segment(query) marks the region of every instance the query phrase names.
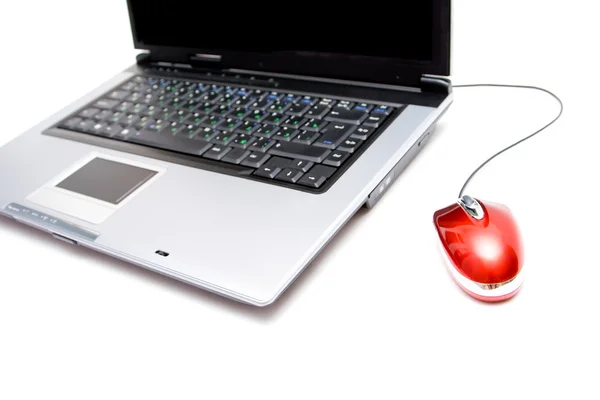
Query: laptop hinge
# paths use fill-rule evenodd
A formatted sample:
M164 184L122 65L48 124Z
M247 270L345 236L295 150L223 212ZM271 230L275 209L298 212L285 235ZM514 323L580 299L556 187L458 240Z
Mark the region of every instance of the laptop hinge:
M452 91L452 85L450 79L445 77L428 75L423 75L420 80L420 88L422 92L433 93L445 95L449 95Z

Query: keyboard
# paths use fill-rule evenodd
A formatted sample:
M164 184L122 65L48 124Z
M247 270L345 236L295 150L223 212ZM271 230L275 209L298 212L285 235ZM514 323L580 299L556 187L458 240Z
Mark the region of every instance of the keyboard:
M58 124L58 128L193 156L210 163L239 166L247 170L243 177L305 190L321 192L335 181L372 142L386 124L404 108L380 104L366 103L333 98L310 96L282 91L273 91L235 85L138 75L92 102Z

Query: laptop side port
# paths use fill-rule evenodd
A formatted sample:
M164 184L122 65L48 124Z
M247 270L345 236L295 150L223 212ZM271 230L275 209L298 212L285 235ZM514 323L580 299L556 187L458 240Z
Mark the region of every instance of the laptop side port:
M435 132L436 124L433 124L410 149L407 153L392 169L388 174L369 195L365 203L365 207L369 208L373 208L379 201L404 170L417 155L426 144Z

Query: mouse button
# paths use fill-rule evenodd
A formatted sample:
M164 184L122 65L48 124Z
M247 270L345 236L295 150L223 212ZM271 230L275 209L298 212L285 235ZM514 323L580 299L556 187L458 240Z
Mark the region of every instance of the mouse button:
M438 210L434 212L433 217L434 222L436 225L440 225L444 223L444 221L448 220L452 220L452 214L456 212L459 208L456 203L455 203L448 206Z
M439 210L434 213L434 223L438 228L455 229L464 226L473 225L472 220L464 210L464 209L455 202L449 206L446 207Z

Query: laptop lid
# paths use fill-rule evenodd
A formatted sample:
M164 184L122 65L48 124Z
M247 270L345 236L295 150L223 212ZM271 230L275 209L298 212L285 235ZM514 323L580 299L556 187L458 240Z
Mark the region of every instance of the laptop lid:
M394 3L384 2L284 2L276 6L252 1L240 2L193 2L182 0L157 1L141 0L128 0L128 4L135 48L150 51L152 60L183 63L218 69L233 69L292 74L398 85L417 86L424 74L446 76L450 74L450 0L417 0Z

